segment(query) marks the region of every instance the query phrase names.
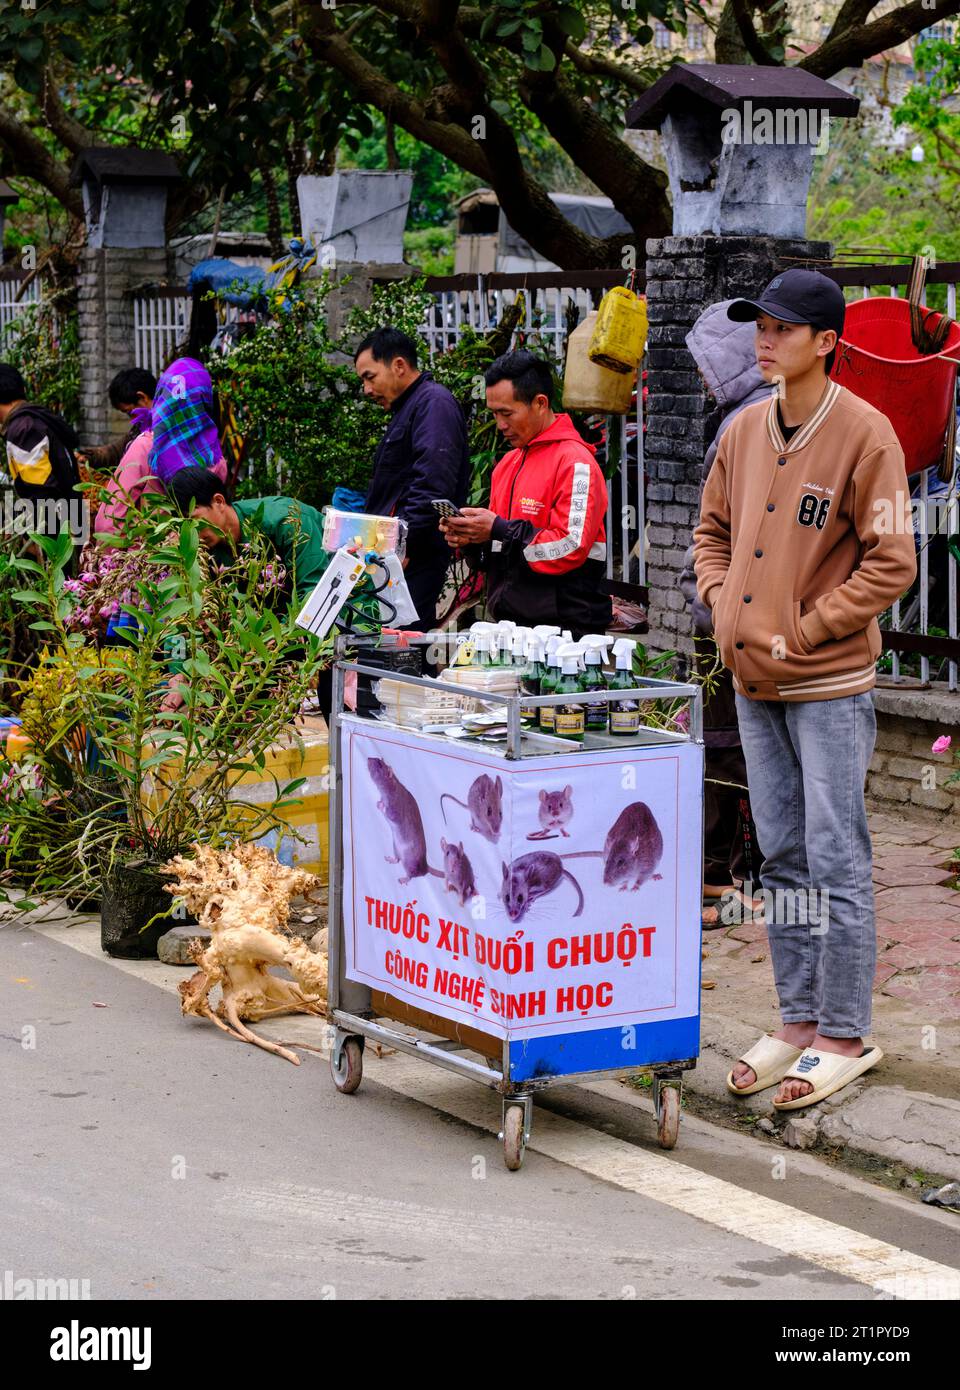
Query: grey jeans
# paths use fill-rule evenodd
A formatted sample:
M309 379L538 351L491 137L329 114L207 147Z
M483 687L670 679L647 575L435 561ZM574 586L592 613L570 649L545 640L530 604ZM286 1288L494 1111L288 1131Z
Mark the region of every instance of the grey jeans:
M737 712L759 845L764 857L761 876L770 949L783 1023L816 1021L820 1035L841 1038L863 1036L869 1033L876 952L871 846L864 799L864 783L875 740L876 724L872 692L832 700L790 703L755 701L736 695Z

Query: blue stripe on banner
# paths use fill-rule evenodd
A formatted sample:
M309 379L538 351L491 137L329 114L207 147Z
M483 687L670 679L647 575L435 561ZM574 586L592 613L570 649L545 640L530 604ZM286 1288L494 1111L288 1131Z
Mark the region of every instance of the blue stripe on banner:
M638 1025L558 1034L510 1042L510 1080L515 1083L544 1076L559 1076L642 1066L694 1058L699 1054L699 1015Z

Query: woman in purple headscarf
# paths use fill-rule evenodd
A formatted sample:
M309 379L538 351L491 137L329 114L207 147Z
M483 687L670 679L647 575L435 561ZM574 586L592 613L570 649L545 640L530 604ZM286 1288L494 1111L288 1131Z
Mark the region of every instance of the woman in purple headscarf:
M154 395L149 426L130 445L106 488L108 499L99 508L94 525L95 535L116 534L121 530L128 507L139 505L140 498L147 493L164 494L167 482L183 467L198 466L209 468L221 481L226 482L227 470L213 413L213 389L209 373L199 360L185 355L176 359L161 375Z

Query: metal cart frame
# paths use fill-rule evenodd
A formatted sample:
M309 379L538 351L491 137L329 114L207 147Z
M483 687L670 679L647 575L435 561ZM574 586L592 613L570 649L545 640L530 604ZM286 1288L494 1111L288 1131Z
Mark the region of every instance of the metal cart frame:
M503 1121L500 1133L507 1169L519 1170L530 1135L534 1094L550 1085L651 1074L659 1146L670 1150L676 1144L680 1122L683 1072L696 1066L697 1058L665 1058L660 1062L570 1074L538 1076L515 1083L510 1082L509 1038L504 1039L500 1069L462 1054L470 1049L450 1041L432 1041L408 1023L403 1026L414 1031L401 1032L372 1011L370 987L346 979L344 974L341 722L346 672L435 689L432 679L414 676L338 657L334 666L330 738L329 949L328 1020L333 1029L330 1065L335 1086L343 1094L355 1093L362 1080L364 1043L366 1038L471 1079L497 1092L502 1097ZM703 743L701 686L646 678L629 690L590 691L590 700L608 703L628 697L646 701L689 700L690 720L686 735L642 726L638 739L618 739L615 746L625 751L658 743ZM522 738L531 734L521 726L519 695L495 694L458 685L450 689L466 697L507 706L507 759L520 759ZM537 734L549 745L540 752L576 753L581 745ZM543 706L570 703L570 694L523 697L523 704ZM384 648L382 640L349 638L350 647ZM339 638L338 649L343 651L348 639Z

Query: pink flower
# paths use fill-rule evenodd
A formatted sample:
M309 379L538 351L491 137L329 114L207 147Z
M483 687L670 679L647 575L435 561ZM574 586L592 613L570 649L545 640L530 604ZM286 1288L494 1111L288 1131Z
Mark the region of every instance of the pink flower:
M98 583L98 576L93 572L88 571L81 574L80 579L82 582L89 585Z
M685 707L676 714L675 721L678 727L684 730L688 729L690 715L689 708Z
M942 735L936 739L931 748L931 751L936 754L944 752L950 749L952 741L951 735Z

